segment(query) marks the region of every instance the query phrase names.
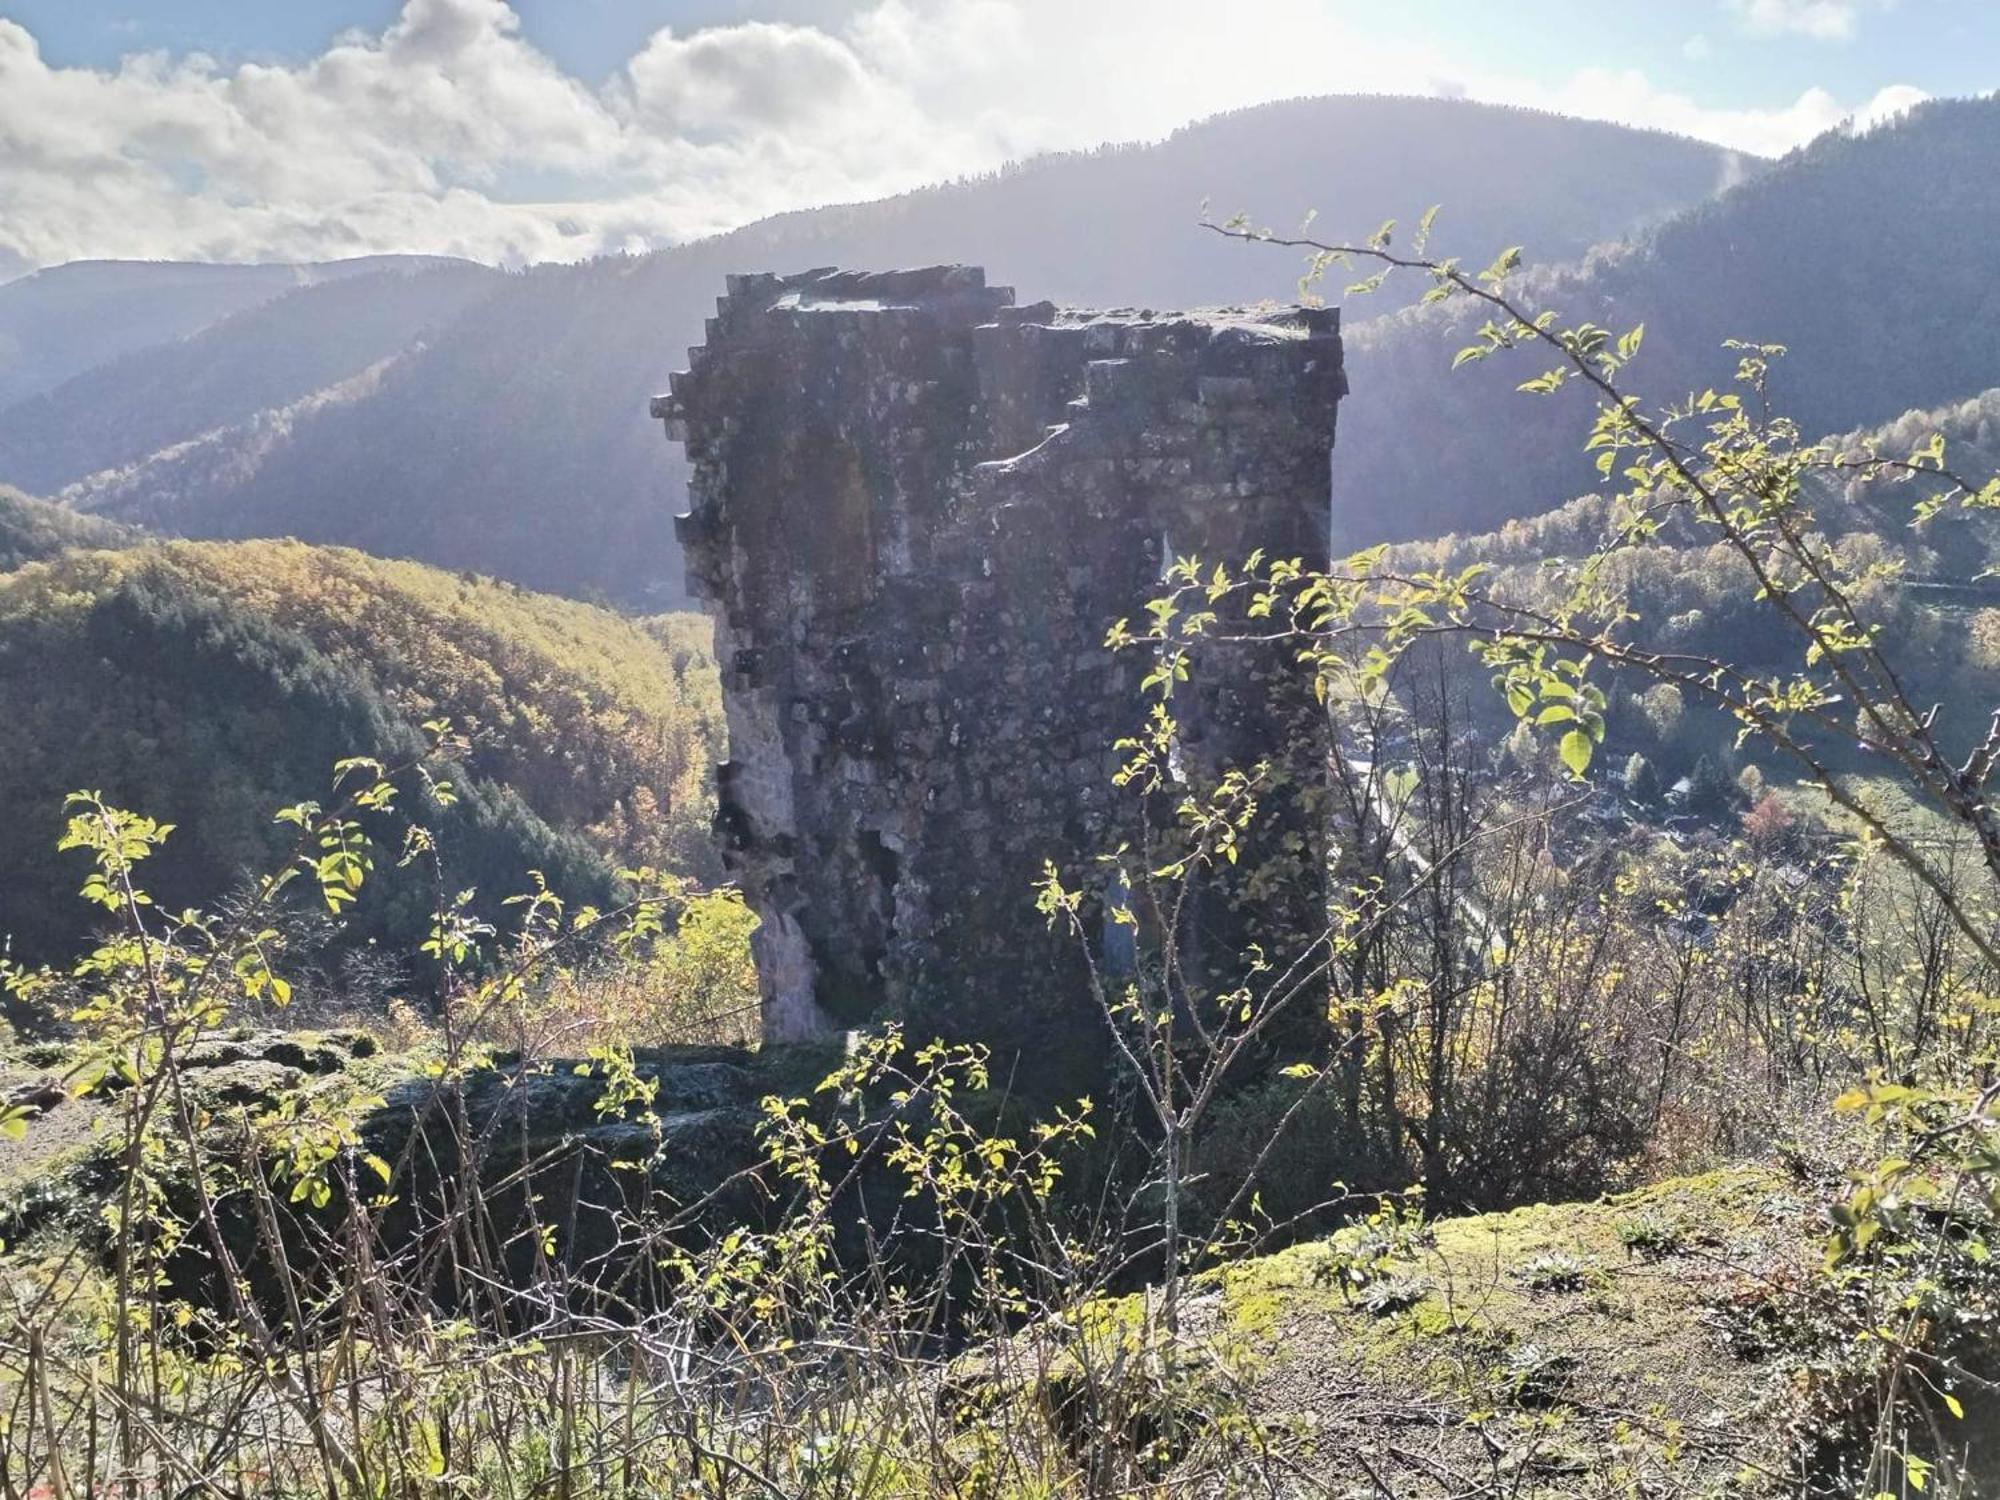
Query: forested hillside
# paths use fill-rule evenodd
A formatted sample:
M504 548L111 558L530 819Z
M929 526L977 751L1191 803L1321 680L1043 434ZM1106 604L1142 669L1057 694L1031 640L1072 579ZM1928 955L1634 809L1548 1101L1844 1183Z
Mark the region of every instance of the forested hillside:
M220 321L197 334L126 355L73 378L55 389L0 412L0 475L34 494L51 495L103 471L123 469L194 437L300 401L409 348L492 290L500 273L467 262L414 268L398 266L304 286ZM128 498L110 508L147 521L146 507ZM115 475L103 475L100 485L115 483ZM171 521L171 503L161 517Z
M1224 242L1196 227L1204 197L1219 216L1249 206L1285 225L1317 208L1322 224L1367 230L1419 192L1453 205L1446 241L1471 253L1502 235L1528 235L1538 256L1563 260L1705 198L1753 166L1739 155L1676 137L1461 101L1348 97L1263 106L1189 127L1163 142L1038 160L1003 173L864 205L799 212L651 257L538 268L517 276L358 387L284 411L289 394L273 389L261 415L190 451L168 447L173 421L140 424L164 452L78 498L205 536L291 535L490 573L541 589L655 604L680 598L681 578L668 518L683 507L680 457L645 417L645 396L685 362L728 272L837 264L872 267L959 260L979 263L1029 297L1166 307L1294 296L1295 268ZM64 474L128 462L140 442L68 442ZM213 339L190 346L186 356L252 360L247 345ZM66 435L102 430L80 409L57 424ZM144 382L136 366L123 388L143 408ZM181 421L181 441L206 430Z
M53 388L76 375L136 351L176 340L297 288L398 266L408 268L452 263L441 257L382 256L300 265L80 261L39 271L0 286L0 409Z
M117 524L34 499L5 486L0 486L0 572L9 571L25 563L53 557L72 547L110 548L127 545L138 539L139 534Z
M1632 368L1633 387L1653 401L1671 400L1727 381L1736 363L1726 338L1789 345L1774 394L1808 431L1835 432L1887 420L1903 410L1961 399L2000 383L2000 297L1987 248L2000 233L2000 196L1986 167L2000 151L2000 100L1985 98L1923 104L1905 120L1857 136L1834 131L1717 200L1692 209L1631 244L1523 286L1530 302L1621 329L1645 323L1644 355ZM1351 399L1344 405L1336 467L1336 526L1349 543L1491 528L1511 518L1533 515L1590 488L1594 475L1576 454L1588 423L1589 401L1579 385L1535 404L1507 399L1512 387L1547 363L1504 359L1448 372L1481 320L1462 303L1361 324L1365 303L1349 302ZM1937 204L1951 203L1949 233L1941 230ZM1405 217L1424 209L1414 184ZM1482 245L1479 266L1502 246Z
M421 745L420 724L444 717L473 739L440 847L450 889L477 887L489 917L533 868L578 898L603 899L617 865L644 862L706 875L707 775L720 739L720 707L701 622L683 616L637 624L572 601L539 597L502 584L290 542L141 544L120 550L67 550L0 577L0 931L20 957L58 957L76 940L84 913L67 880L49 879L49 853L63 826L62 796L83 787L181 826L156 874L163 902L221 889L283 848L271 809L326 792L328 767L341 756L407 757ZM15 500L0 515L0 555L47 554L65 513ZM430 879L406 871L375 933L405 941L425 928ZM87 523L73 539L100 548L105 538Z
M1910 689L1920 701L1956 705L1989 701L2000 689L2000 521L1990 511L1949 509L1913 527L1920 490L1878 477L1839 483L1815 475L1808 487L1816 528L1850 566L1881 573L1856 592L1857 603L1893 646ZM1678 515L1646 543L1618 547L1604 574L1632 613L1625 637L1691 658L1726 659L1778 679L1793 668L1796 652L1741 555ZM1606 547L1629 512L1617 502L1591 495L1531 518L1509 522L1493 531L1401 544L1390 551L1391 566L1407 574L1485 568L1480 586L1497 596L1547 607L1560 598L1576 565ZM1644 756L1662 787L1708 763L1733 773L1743 765L1735 721L1686 697L1613 682L1604 770L1616 773L1632 753ZM2000 474L2000 389L1959 402L1904 413L1888 422L1828 438L1831 451L1908 453L1939 434L1952 469L1966 475ZM1462 674L1466 707L1495 744L1514 727L1505 702L1483 687L1485 673L1475 660L1447 654L1448 669ZM1821 736L1820 750L1833 765L1858 774L1881 769L1850 743ZM1961 757L1984 726L1975 717L1948 729L1949 749ZM1791 773L1780 758L1753 746L1769 766ZM1504 397L1517 409L1534 410L1532 397Z

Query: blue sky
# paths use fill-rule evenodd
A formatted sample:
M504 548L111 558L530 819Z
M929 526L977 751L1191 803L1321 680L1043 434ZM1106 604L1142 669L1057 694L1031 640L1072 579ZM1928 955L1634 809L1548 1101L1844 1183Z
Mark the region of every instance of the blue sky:
M0 0L0 273L82 255L288 258L399 249L450 251L509 263L645 247L716 230L780 209L879 195L1043 151L1155 136L1206 113L1293 94L1354 91L1458 94L1673 130L1772 155L1853 117L1868 124L1924 96L1984 93L2000 85L2000 0L997 0Z
M1663 82L1713 105L1782 102L1815 85L1849 98L1901 81L1938 95L1982 92L2000 86L2000 5L1991 0L1918 0L1830 7L1825 14L1852 14L1850 34L1832 39L1748 25L1750 8L1720 0L1394 0L1335 7L1385 33L1456 40L1465 50L1553 80L1588 65L1648 64ZM0 0L0 14L28 27L53 63L103 67L134 50L207 51L225 58L305 59L350 27L378 31L395 18L400 0ZM515 0L526 36L565 68L587 78L607 77L662 26L684 31L757 19L809 24L841 20L862 7L857 0Z
M133 49L204 50L226 57L304 60L348 28L379 32L397 16L399 0L113 0L0 0L0 14L17 20L37 36L51 62L105 67ZM809 23L843 15L856 7L819 0L520 0L515 5L529 39L567 69L589 78L609 75L662 26L684 31L757 19Z

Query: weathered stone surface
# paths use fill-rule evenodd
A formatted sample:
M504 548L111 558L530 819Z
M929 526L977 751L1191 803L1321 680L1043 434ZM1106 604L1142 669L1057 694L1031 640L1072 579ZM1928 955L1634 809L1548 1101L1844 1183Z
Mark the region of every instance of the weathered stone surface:
M1114 743L1141 722L1144 661L1103 650L1108 624L1139 611L1172 555L1239 559L1253 550L1325 560L1336 405L1345 388L1336 310L1089 313L1025 306L969 266L907 271L733 277L692 363L654 407L692 462L691 511L678 522L692 590L714 613L731 741L717 817L728 859L764 923L756 941L769 1036L786 1039L884 1014L907 1014L920 1030L1033 1047L1050 1067L1102 1028L1081 1024L1080 966L1033 909L1033 885L1046 858L1070 860L1115 841L1125 809L1113 803ZM1323 722L1268 666L1243 660L1183 706L1204 759L1243 762L1324 735Z

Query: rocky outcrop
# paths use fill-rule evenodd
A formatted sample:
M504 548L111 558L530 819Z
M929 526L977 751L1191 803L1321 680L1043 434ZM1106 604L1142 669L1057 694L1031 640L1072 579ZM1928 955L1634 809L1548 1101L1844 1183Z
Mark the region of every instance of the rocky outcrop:
M1117 742L1142 722L1145 660L1106 651L1107 626L1142 609L1171 555L1239 559L1252 551L1324 560L1336 405L1344 389L1337 310L1084 313L1016 303L974 267L731 278L704 345L654 408L692 464L691 511L678 522L692 590L714 613L730 735L717 815L727 859L764 923L756 941L768 1036L784 1040L890 1013L925 1031L1033 1047L1042 1066L1060 1065L1103 1027L1082 1014L1080 962L1035 912L1033 887L1046 859L1072 860L1118 841L1129 813L1111 789ZM1325 727L1277 659L1243 658L1180 704L1193 746L1218 764L1321 743Z

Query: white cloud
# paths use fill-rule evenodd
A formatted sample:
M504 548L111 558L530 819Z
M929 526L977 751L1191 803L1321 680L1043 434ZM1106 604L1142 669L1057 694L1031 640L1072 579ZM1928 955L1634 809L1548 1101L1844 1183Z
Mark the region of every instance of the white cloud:
M1700 105L1683 95L1654 88L1640 71L1585 69L1556 88L1533 90L1515 100L1566 113L1656 128L1705 139L1757 155L1777 156L1832 129L1867 127L1893 117L1929 96L1908 85L1890 85L1856 106L1844 104L1823 88L1809 88L1790 104L1774 108L1729 110Z
M876 0L839 27L751 23L655 36L601 88L567 75L527 41L505 0L412 0L382 33L351 33L296 67L135 54L110 71L51 67L26 29L0 17L0 267L89 256L297 258L422 249L515 262L638 248L718 230L780 209L879 195L1048 149L1150 137L1219 110L1300 94L1401 90L1518 103L1684 132L1754 152L1778 153L1854 115L1866 122L1911 102L1906 86L1848 105L1817 89L1777 108L1717 110L1656 87L1639 71L1586 70L1553 84L1488 71L1431 43L1385 41L1339 19L1333 0L938 0ZM1793 0L1773 10L1813 11L1831 0ZM1740 0L1748 19L1769 0ZM1244 35L1284 42L1245 48Z
M1889 123L1905 115L1914 107L1925 102L1931 97L1926 91L1907 85L1891 85L1880 90L1865 104L1855 111L1846 123L1847 127L1858 133Z
M1858 0L1729 0L1730 8L1738 14L1744 29L1754 35L1765 36L1797 35L1824 41L1847 41L1854 35L1859 8Z
M744 136L770 129L823 128L880 105L878 81L848 44L819 30L803 27L753 23L724 30L707 30L682 39L669 32L659 32L627 66L631 103L642 125L659 134Z

